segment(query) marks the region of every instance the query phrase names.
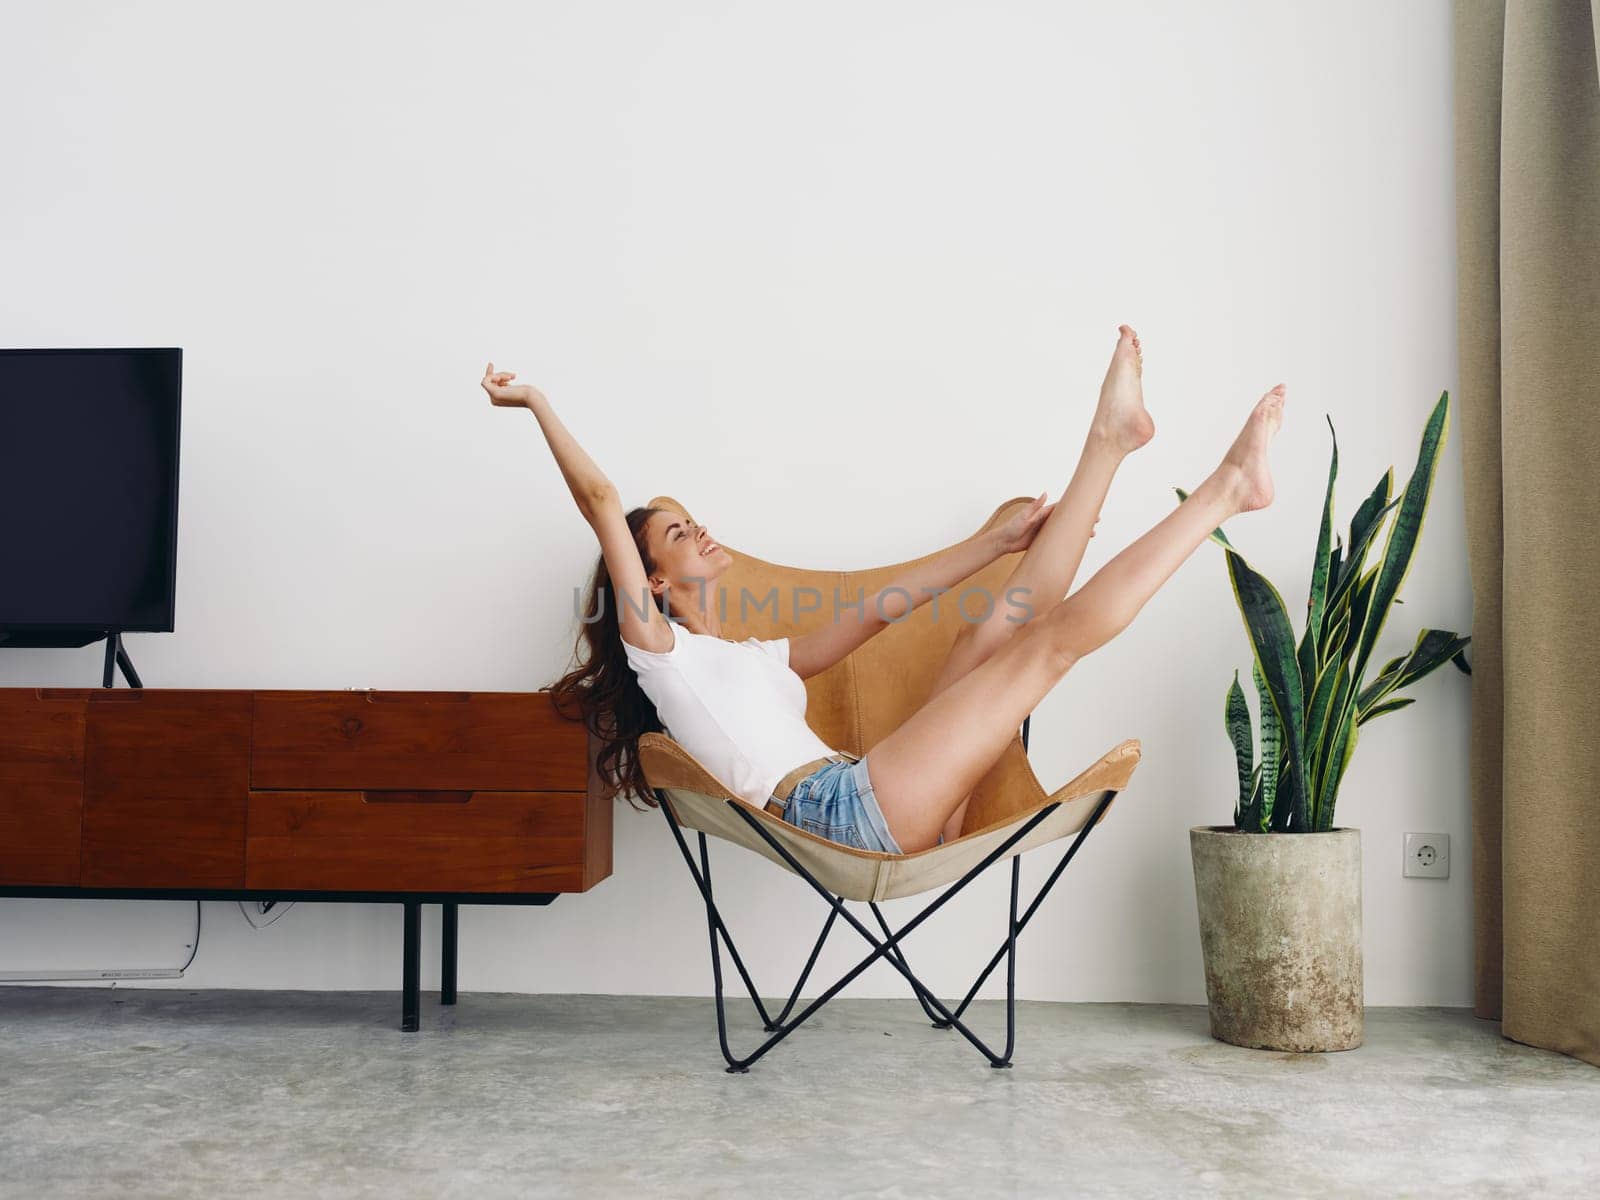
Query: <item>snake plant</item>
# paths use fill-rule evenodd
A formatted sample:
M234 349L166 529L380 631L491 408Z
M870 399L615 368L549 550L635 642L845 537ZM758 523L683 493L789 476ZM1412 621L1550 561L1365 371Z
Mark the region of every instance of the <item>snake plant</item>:
M1392 466L1353 514L1347 542L1333 536L1333 500L1338 467L1337 438L1329 418L1333 447L1306 608L1306 623L1298 645L1280 592L1241 555L1219 527L1209 536L1225 550L1227 568L1253 653L1252 676L1260 701L1260 759L1255 759L1250 714L1237 670L1225 698L1225 726L1237 760L1239 791L1233 823L1242 832L1317 832L1332 829L1336 797L1364 723L1413 703L1414 698L1396 693L1449 661L1470 675L1464 651L1471 639L1446 631L1422 628L1411 651L1389 660L1369 683L1364 681L1368 660L1411 564L1449 422L1449 396L1444 392L1426 422L1414 470L1402 494L1392 498ZM1380 562L1368 570L1365 562L1386 517L1395 509Z

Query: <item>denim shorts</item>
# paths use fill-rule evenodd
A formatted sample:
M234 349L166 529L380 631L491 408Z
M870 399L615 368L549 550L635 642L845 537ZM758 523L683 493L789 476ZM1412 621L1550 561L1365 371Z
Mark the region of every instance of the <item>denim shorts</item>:
M825 839L861 849L897 855L904 853L891 834L877 802L864 757L854 762L839 762L826 764L799 782L789 796L782 815L784 820Z

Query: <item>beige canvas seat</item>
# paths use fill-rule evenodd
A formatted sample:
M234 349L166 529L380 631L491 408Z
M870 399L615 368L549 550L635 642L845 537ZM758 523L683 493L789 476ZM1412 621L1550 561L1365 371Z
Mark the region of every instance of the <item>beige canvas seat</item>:
M1069 782L1047 793L1026 757L1027 721L974 792L959 837L926 850L898 855L863 850L815 836L744 800L665 733L645 733L639 740L640 763L707 902L724 1054L733 1070L743 1070L880 955L907 977L937 1027L956 1027L997 1066L1009 1066L1014 1016L1014 980L1008 980L1008 1038L1005 1054L996 1056L959 1021L959 1015L1001 956L997 955L954 1014L931 996L911 972L897 941L988 865L1005 858L1013 860L1012 917L1002 954L1015 955L1015 936L1091 828L1103 818L1117 792L1126 786L1141 756L1138 739L1121 741ZM707 834L750 849L804 879L832 903L827 928L841 915L878 949L788 1026L769 1018L713 902L706 845ZM807 721L826 744L859 756L901 725L926 699L963 622L956 603L972 618L1004 599L1005 584L1021 554L1006 555L883 630L833 667L807 679ZM722 578L729 611L720 614L725 637L798 637L833 619L858 619L846 605L895 582L916 559L871 569L840 571L788 567L761 559L721 542L735 561ZM768 1028L780 1031L756 1052L741 1061L727 1050L717 938L720 930ZM887 942L879 942L841 903L847 899L868 902L888 935L877 901L917 895L952 882L955 886ZM1074 835L1075 840L1020 922L1016 916L1017 859L1024 851ZM1003 524L1032 497L1017 497L1000 505L977 532ZM682 836L684 826L699 831L700 872ZM649 502L692 518L685 507L667 495Z

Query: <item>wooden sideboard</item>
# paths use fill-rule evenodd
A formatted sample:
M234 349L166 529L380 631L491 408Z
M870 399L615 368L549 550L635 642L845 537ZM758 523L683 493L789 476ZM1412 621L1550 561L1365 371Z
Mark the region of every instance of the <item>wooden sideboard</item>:
M64 688L0 688L0 896L387 901L404 905L402 1029L418 1029L420 904L444 905L442 1003L454 1003L457 906L461 903L547 904L563 893L588 891L612 872L612 805L598 800L594 742L583 725L558 715L548 693Z

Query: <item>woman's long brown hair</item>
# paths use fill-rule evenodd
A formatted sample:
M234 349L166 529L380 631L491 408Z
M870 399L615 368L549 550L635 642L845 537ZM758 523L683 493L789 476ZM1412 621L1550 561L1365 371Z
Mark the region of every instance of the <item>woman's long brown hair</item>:
M599 557L584 596L580 628L574 645L575 668L548 687L558 712L572 720L581 720L601 744L595 768L603 785L602 799L611 800L620 794L639 797L650 807L659 806L640 766L637 751L640 734L663 729L655 707L640 687L636 675L627 662L620 633L619 599L603 555ZM650 518L663 509L641 505L625 515L647 576L657 567L648 551L643 531ZM639 599L630 597L627 601L637 607Z

